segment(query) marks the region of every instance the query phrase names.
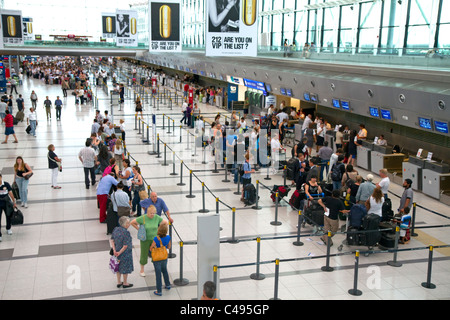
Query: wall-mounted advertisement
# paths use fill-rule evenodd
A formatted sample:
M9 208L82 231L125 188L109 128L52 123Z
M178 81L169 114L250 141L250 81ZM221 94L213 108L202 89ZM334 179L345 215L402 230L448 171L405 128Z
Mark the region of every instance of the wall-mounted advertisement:
M116 37L116 14L114 13L102 13L102 38L107 39L115 39Z
M181 5L180 0L174 0L156 1L152 0L150 3L149 13L150 35L150 41L149 50L155 52L182 52L182 36L181 9L180 11Z
M207 30L206 35L206 56L256 56L258 44L257 1L255 0L206 0L207 9L206 12Z
M7 44L22 45L24 40L23 41L22 22L22 12L18 10L1 10L1 28L3 39L2 43Z
M116 45L126 47L137 47L138 45L137 20L138 16L137 11L125 10L116 10Z
M34 40L33 27L33 18L28 17L24 17L22 18L22 22L23 30L22 28L23 34L23 39L26 40Z

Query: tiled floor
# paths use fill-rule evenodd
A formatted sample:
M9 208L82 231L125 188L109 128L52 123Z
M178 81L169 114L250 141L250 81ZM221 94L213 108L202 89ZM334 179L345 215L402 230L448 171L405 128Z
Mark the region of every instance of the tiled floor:
M171 176L172 166L160 166L163 160L147 154L154 146L143 144L134 129L133 106L128 100L123 111L114 110L114 114L125 118L127 127L127 147L133 158L137 160L147 182L168 204L178 235L174 233L174 252L178 255L168 263L171 280L179 278L179 236L184 243L184 277L190 281L187 286L175 286L160 297L154 296L155 284L153 265L146 265L146 278L139 277L139 242L136 238L136 232L132 227L135 272L128 279L135 287L128 289L116 289L116 276L108 270L109 248L106 224L99 224L95 188L85 190L82 167L76 156L89 135L94 112L91 106L75 106L71 94L64 101L61 121L46 121L42 104L38 109L39 124L36 138L26 135L24 122L15 127L19 144L0 145L0 162L4 180L13 183L12 168L16 156L20 155L32 166L35 173L29 184L29 207L23 210L26 224L12 227L13 235L6 235L4 216L2 220L3 240L0 244L0 298L5 299L191 299L197 296L197 247L188 243L197 239L196 218L202 208L200 180L223 202L236 209L236 222L235 237L245 239L261 237L261 271L267 278L261 281L251 280L249 275L255 272L255 265L220 269L220 299L268 299L274 297L275 264L266 262L281 258L278 297L282 299L450 299L450 266L449 251L436 249L434 255L432 282L438 287L433 290L423 288L420 284L426 280L428 250L399 251L398 259L403 265L399 268L388 266L386 262L393 259L393 253L379 253L360 257L358 288L364 293L359 297L350 296L347 291L353 287L354 255L349 253L357 248L344 246L342 253L337 250L338 245L331 247L331 254L343 253L330 258L330 265L336 269L332 272L323 272L320 268L325 265L325 259L316 257L326 254L326 249L317 236L302 236L303 246L292 246L297 230L297 214L283 202L278 211L278 219L283 224L275 227L269 223L274 220L274 206L266 189L262 188L260 204L264 209L258 211L242 206L233 183L223 183L223 172L215 174L210 171L198 172L193 181L193 192L197 198L188 199L189 185L187 170L183 171L185 186L178 186L179 176ZM220 248L221 266L251 263L256 262L256 240L235 244L223 243ZM201 163L203 155L192 157L192 150L187 150L186 134L179 140L179 127L175 127L175 136L158 127L161 139L192 169L206 169ZM450 243L450 234L447 228L416 229L419 236L401 248L415 248ZM50 86L36 80L25 80L19 91L25 96L27 109L31 90L35 90L41 100L47 95L53 100L62 93L59 86ZM63 172L57 177L62 190L50 189L51 177L47 162L47 146L54 143L56 154L63 159ZM449 220L420 208L417 211L417 226L445 225ZM230 238L232 234L232 210L220 205L221 237ZM417 192L414 199L423 206L448 215L448 206ZM280 173L269 181L262 179L267 175L264 169L253 176L253 181L259 180L269 187L283 182ZM171 114L177 126L181 115L178 109L170 110L162 105L159 113ZM109 99L99 90L99 104L102 111L109 106ZM215 209L215 197L206 193L206 206L212 213ZM218 109L201 104L202 111L216 113ZM403 191L400 185L391 185L391 191L398 195ZM345 235L337 234L333 241L340 245ZM309 235L313 230L309 227L302 229L302 234ZM392 196L394 208L398 205L398 198ZM168 151L168 160L172 160L172 153ZM175 171L179 173L179 159ZM163 123L158 115L158 126ZM365 170L358 170L365 176Z

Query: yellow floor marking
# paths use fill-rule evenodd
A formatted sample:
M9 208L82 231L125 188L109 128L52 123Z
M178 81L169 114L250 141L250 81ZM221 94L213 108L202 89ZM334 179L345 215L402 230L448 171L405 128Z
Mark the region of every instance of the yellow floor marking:
M436 238L435 238L424 232L419 230L415 230L415 231L418 235L417 237L413 237L414 239L419 241L423 243L423 244L427 246L431 245L433 246L448 245L448 244L441 241ZM450 256L450 247L448 248L438 248L434 250L437 251L442 254L446 256Z

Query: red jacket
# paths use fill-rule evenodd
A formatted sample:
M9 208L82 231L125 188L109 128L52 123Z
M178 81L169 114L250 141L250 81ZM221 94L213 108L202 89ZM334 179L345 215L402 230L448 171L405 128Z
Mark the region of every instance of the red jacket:
M4 119L3 121L5 122L5 127L13 127L13 116L11 114L7 114Z

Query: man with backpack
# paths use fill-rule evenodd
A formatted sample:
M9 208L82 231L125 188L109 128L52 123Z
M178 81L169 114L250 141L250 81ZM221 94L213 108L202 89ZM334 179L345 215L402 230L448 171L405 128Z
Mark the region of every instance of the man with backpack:
M337 161L333 166L331 170L331 178L333 186L333 190L340 190L342 186L342 178L345 171L345 164L343 163L344 157L343 155L339 155Z

